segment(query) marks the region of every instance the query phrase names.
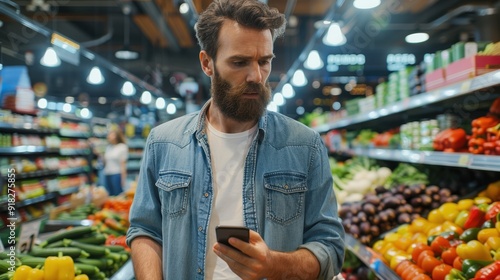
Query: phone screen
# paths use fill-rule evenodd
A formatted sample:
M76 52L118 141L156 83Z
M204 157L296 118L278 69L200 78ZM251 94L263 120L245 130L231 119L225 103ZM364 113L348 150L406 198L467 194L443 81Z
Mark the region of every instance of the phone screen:
M217 226L216 229L216 234L217 242L226 245L235 249L236 249L227 242L230 237L234 237L239 239L245 242L249 242L249 229L245 227L241 226Z

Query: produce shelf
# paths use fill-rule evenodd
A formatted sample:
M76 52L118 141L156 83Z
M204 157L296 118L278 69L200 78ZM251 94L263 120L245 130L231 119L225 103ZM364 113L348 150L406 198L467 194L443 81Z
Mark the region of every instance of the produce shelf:
M500 156L481 155L477 155L465 153L448 153L432 151L399 150L374 148L355 148L346 152L352 155L364 156L376 159L383 160L398 161L403 162L444 166L455 167L461 167L478 170L496 171L500 171Z
M82 173L88 172L88 167L76 167L74 168L67 168L59 170L59 172L58 174L63 176L64 175L68 175Z
M58 191L59 195L63 196L65 195L72 194L78 192L80 187L78 186L74 186L76 187L70 187L62 189L59 189Z
M76 138L86 138L90 137L90 133L84 132L74 131L66 129L62 129L59 131L59 135L63 137Z
M21 201L17 201L15 204L16 208L19 208L32 205L38 203L48 201L53 199L57 197L56 193L51 192L34 198L26 199ZM3 201L1 202L0 203L0 211L7 211L8 209L8 203L7 201Z
M25 146L9 147L0 147L0 155L15 155L24 154L22 155L31 154L54 153L59 153L59 149L49 148L42 146L23 145Z
M60 149L60 154L63 155L67 156L80 155L89 155L90 153L90 149L80 149L62 148L64 149Z
M361 113L353 116L347 117L335 122L329 123L313 128L320 133L324 133L334 129L343 128L352 125L365 122L383 118L384 117L428 105L460 96L472 93L478 90L490 88L491 87L500 84L500 70L496 70L449 86L444 87L428 92L416 95L397 102L393 104L382 107L368 113Z
M14 125L7 123L0 123L0 131L4 131L16 133L23 133L44 134L53 134L58 132L58 129L41 128L34 126L30 123L26 123L22 126L18 125Z
M29 179L45 177L54 176L58 175L58 171L54 170L36 170L38 171L20 173L16 173L16 179Z
M375 272L375 273L379 279L390 280L400 280L401 278L381 260L373 253L373 251L364 245L350 234L345 234L345 242L346 248L356 255L362 262Z

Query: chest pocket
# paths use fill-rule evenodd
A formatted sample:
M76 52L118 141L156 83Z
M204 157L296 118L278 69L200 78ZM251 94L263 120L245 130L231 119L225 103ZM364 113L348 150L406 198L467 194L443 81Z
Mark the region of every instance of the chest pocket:
M307 190L306 183L306 177L302 174L287 172L276 172L272 173L264 174L264 184L266 191L266 216L272 220L281 224L286 224L301 216L303 213L305 194Z
M188 205L188 193L189 187L191 183L191 175L189 174L178 171L171 171L161 172L160 170L159 178L155 184L158 188L160 198L162 206L162 213L166 213L170 216L176 216L186 212Z

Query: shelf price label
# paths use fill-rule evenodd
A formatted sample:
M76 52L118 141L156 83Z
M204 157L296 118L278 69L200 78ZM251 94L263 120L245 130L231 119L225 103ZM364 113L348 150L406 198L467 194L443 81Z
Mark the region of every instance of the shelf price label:
M41 221L40 219L28 222L23 222L21 226L21 232L19 238L19 245L17 248L20 253L26 253L30 252L33 246L35 240L37 239L38 235L40 229Z
M463 82L460 87L460 91L463 92L469 92L471 87L471 80L467 80Z
M458 165L461 166L468 166L470 162L470 156L465 154L463 155L461 155L458 160Z

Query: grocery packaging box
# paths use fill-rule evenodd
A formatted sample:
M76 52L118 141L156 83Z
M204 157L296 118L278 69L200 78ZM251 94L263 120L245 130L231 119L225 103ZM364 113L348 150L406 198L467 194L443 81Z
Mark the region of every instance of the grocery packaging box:
M446 67L446 85L449 85L455 83L481 75L495 70L500 69L500 56L493 56L473 55L475 56L466 57L452 63Z
M430 91L441 87L446 85L446 77L447 73L444 68L440 68L426 74L425 75L425 85L426 91Z

